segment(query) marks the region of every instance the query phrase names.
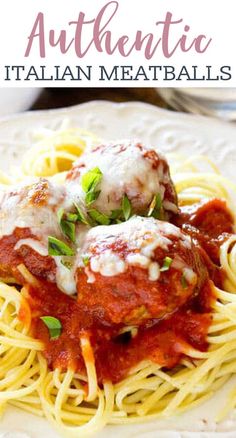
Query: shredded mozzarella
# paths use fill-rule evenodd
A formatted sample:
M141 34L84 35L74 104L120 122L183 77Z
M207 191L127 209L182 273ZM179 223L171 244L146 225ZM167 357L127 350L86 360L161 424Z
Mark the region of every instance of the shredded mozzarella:
M18 250L21 246L25 245L31 247L34 251L43 256L47 256L48 254L48 248L39 241L35 239L31 238L27 238L25 239L20 239L16 244L14 248L14 250Z
M149 275L149 280L153 281L157 281L159 279L160 275L160 268L158 263L156 262L151 262L149 265L148 269Z
M69 269L63 265L61 256L54 256L53 258L55 261L57 269L56 270L56 281L57 285L60 289L61 290L68 295L72 295L76 293L75 270L74 272L73 266L71 269Z
M101 273L101 275L106 276L112 276L125 272L126 268L125 262L115 253L112 253L114 252L108 250L100 255L92 257L90 261L90 266L92 271Z
M183 274L188 283L193 284L195 284L197 280L197 276L191 268L187 267L186 266L183 270Z

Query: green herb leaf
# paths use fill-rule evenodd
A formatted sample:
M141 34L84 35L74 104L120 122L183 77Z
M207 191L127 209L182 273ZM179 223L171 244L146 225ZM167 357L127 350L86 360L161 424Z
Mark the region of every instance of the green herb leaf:
M75 213L67 213L66 216L67 221L74 223L78 221L78 215Z
M173 261L173 259L167 256L167 257L164 258L162 267L160 269L161 273L162 272L168 271Z
M90 209L88 213L92 220L99 224L104 225L109 225L110 221L109 217L95 209Z
M69 270L71 270L73 265L70 261L66 260L61 260L61 264L67 268Z
M90 170L85 174L82 177L81 183L83 191L86 193L85 200L86 204L89 205L95 201L98 197L100 193L100 191L96 189L102 178L102 173L98 167L94 167L96 168Z
M85 193L88 193L89 191L94 190L102 178L102 173L98 167L94 167L96 168L90 170L82 176L81 182L82 188Z
M122 200L122 209L124 217L126 221L130 218L132 210L132 207L130 202L126 194L125 194Z
M92 191L87 192L85 197L85 201L86 205L90 205L91 204L97 199L101 192L100 190L96 191L94 190L90 190Z
M61 223L62 218L64 214L64 209L62 208L60 208L57 213L57 216L59 224Z
M148 215L146 216L150 217L153 217L157 219L161 219L162 205L162 201L160 193L159 193L155 195L154 196L149 208Z
M40 318L44 323L47 327L49 331L50 337L50 339L58 339L61 333L62 326L60 321L56 318L51 316L42 316L44 317L40 317Z
M74 243L75 241L75 224L66 220L62 219L60 224L63 234L68 238Z
M74 202L74 205L76 209L77 213L77 220L80 222L86 224L84 225L89 225L89 223L79 206Z
M110 220L115 220L119 219L122 215L123 211L122 213L122 209L115 209L117 210L112 210L111 214L110 215Z
M75 224L71 222L64 219L63 218L64 214L64 210L61 208L60 208L57 213L58 220L62 231L64 235L68 238L73 242L75 242Z
M68 246L68 245L56 238L52 236L48 236L48 254L54 256L59 256L63 255L67 256L71 256L75 255L75 253L73 249Z
M82 256L82 260L84 265L87 266L88 266L90 258L88 257L90 256Z
M185 289L189 286L188 285L186 278L184 274L182 274L181 279L181 284L184 289Z

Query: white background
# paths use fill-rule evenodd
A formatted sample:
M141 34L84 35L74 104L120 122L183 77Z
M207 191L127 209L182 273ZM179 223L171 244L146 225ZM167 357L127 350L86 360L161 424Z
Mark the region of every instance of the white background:
M58 47L54 48L50 47L48 43L49 30L54 29L58 35L62 29L67 30L68 42L74 37L73 27L67 25L69 21L76 21L80 11L85 12L87 20L95 18L98 12L107 2L106 0L70 0L66 1L50 0L40 0L36 1L28 0L2 0L0 8L0 86L8 87L77 86L135 86L146 86L229 87L236 87L236 59L235 52L236 40L235 7L234 0L226 0L222 2L210 0L119 0L119 7L118 12L107 29L112 30L114 43L122 35L127 34L133 42L135 33L139 29L145 34L150 32L154 34L157 41L161 36L161 26L154 26L156 22L164 19L167 11L173 12L173 19L183 18L183 24L174 26L171 35L171 41L177 41L183 33L184 24L189 25L191 29L187 34L193 37L203 33L213 40L205 54L197 54L193 51L182 53L178 50L175 55L168 59L164 58L161 49L157 49L155 56L149 61L145 60L143 52L135 52L127 58L123 58L116 53L110 56L104 53L99 53L93 48L82 60L76 56L73 45L66 55L61 54ZM142 65L146 68L150 65L174 65L178 71L185 64L191 73L191 65L197 65L200 72L205 73L205 65L211 65L214 73L218 73L220 66L230 65L232 77L231 81L162 81L160 75L160 80L154 82L146 81L125 81L103 82L99 81L99 65L105 65L108 69L115 65L131 65L135 68ZM69 65L73 72L74 66L79 65L83 67L87 65L93 65L92 81L62 81L23 81L26 74L22 74L22 81L13 81L15 76L11 75L12 81L5 81L4 65L26 65L26 70L32 65L36 66L46 65L48 75L53 74L55 65L65 66ZM40 59L39 54L38 43L35 42L29 58L24 57L29 35L31 31L38 12L43 12L45 17L46 58ZM85 39L90 40L92 33L92 25L88 25L85 29Z

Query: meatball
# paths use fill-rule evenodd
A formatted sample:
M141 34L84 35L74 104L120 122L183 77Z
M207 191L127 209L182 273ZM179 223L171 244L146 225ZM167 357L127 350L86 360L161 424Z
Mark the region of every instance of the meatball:
M166 318L195 296L208 278L208 274L197 249L188 235L172 224L152 218L145 218L136 216L124 223L115 225L97 227L89 230L78 255L77 264L76 281L79 303L84 304L99 318L105 320L108 324L141 325L149 320Z
M153 200L158 195L160 199L163 215L168 219L173 213L177 213L177 198L174 186L169 174L169 167L165 158L153 149L139 142L124 141L102 144L91 151L82 155L75 163L72 169L67 176L67 182L73 192L84 196L81 183L84 174L95 168L99 168L102 173L102 178L98 188L100 192L98 197L93 203L93 207L102 213L108 215L121 208L123 198L126 194L132 206L133 213L146 216L151 204Z
M10 276L14 277L16 273L15 269L20 263L24 263L26 266L34 275L43 277L49 280L54 280L56 273L56 265L54 259L48 256L47 240L48 235L59 236L60 231L56 213L58 209L58 205L62 203L65 197L65 190L61 187L56 187L51 183L43 178L27 185L21 185L15 188L11 188L1 193L0 206L0 273L2 277Z
M35 182L17 187L8 189L1 193L0 198L0 277L5 278L20 278L16 269L19 264L23 263L33 275L44 278L49 281L56 282L59 288L65 292L70 294L75 292L75 284L72 275L66 266L61 263L62 260L60 256L53 257L48 255L48 236L52 236L64 241L66 240L65 236L62 232L57 215L60 207L69 212L73 207L73 201L65 187L52 183L45 179L40 179Z

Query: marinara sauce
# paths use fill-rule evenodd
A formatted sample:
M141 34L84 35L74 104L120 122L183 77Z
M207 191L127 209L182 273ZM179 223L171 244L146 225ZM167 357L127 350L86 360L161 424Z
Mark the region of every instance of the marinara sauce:
M98 378L100 383L106 379L116 383L126 376L131 368L143 360L149 359L168 369L178 364L183 357L187 355L190 347L202 351L206 351L208 347L207 338L208 329L212 320L212 304L215 299L212 285L214 280L219 286L222 281L222 273L219 267L219 247L229 234L233 232L233 219L224 201L214 199L209 201L180 208L180 212L175 220L175 224L191 235L201 252L203 260L208 269L209 277L203 284L197 296L191 299L174 313L161 320L150 320L142 325L132 337L132 331L124 332L123 327L118 324L112 325L104 321L101 313L93 314L86 304L80 304L73 298L59 291L55 285L43 280L39 288L28 286L28 299L32 312L33 321L32 326L33 335L44 342L45 347L44 354L51 369L58 367L63 370L71 366L74 370L85 372L85 365L82 355L80 344L80 338L86 333L92 345ZM54 316L59 319L62 325L62 332L58 339L50 340L48 329L39 318L46 315Z

